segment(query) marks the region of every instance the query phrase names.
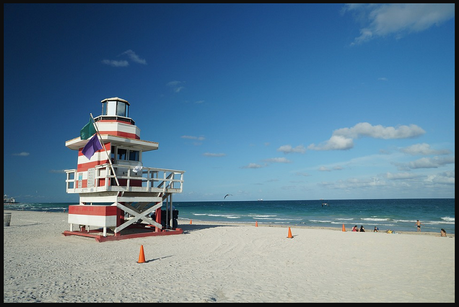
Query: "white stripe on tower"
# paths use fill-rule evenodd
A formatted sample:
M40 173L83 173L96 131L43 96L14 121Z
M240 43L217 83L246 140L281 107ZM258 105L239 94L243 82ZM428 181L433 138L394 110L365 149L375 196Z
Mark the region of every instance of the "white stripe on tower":
M106 134L124 137L129 138L140 139L140 130L137 126L130 124L123 123L114 121L106 121L102 120L97 122L97 126L101 135Z

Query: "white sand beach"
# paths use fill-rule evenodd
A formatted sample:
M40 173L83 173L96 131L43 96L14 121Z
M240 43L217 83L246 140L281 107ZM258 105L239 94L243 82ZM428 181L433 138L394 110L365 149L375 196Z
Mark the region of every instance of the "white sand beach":
M287 238L289 227L271 227L259 222L257 227L253 224L229 224L180 221L178 226L184 230L184 234L176 235L149 237L99 243L91 238L61 235L63 231L69 229L66 213L12 211L11 226L4 226L4 302L299 302L455 302L455 235L440 238L440 234L412 233L391 234L370 232L362 233L344 232L340 230L291 227L293 238ZM141 244L143 245L146 263L138 263Z

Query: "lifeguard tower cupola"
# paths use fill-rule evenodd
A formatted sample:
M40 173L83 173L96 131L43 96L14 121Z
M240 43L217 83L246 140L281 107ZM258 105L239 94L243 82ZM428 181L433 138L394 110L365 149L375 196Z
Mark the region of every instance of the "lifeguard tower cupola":
M89 123L82 128L78 137L65 142L66 147L78 151L77 169L66 170L66 193L79 193L79 204L69 206L68 213L68 221L70 229L63 232L64 235L76 235L92 237L98 241L115 240L139 237L159 235L179 234L183 232L177 225L178 211L173 209L172 200L173 194L182 192L184 171L149 167L142 166L142 158L144 153L158 149L158 143L140 139L140 130L129 116L129 102L117 97L102 100L102 115L94 118L90 113Z

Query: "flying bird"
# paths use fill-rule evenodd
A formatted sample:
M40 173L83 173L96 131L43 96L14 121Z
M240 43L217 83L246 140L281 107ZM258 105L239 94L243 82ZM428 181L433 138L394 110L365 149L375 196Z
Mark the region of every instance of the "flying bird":
M231 194L226 194L224 197L225 200L227 198L225 197L232 196Z

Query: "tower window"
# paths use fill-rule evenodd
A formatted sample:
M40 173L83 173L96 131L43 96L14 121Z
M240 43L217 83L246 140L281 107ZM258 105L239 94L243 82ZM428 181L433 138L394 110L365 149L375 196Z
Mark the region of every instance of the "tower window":
M139 161L139 151L130 150L129 153L129 160L134 161Z
M105 115L115 115L116 107L116 101L107 101L107 102L103 104L105 110L103 111L106 111L102 113Z
M140 161L140 151L135 150L125 149L114 146L112 146L111 153L111 158L113 159L117 156L116 160Z
M112 161L114 161L116 156L116 146L112 146L111 149L111 157Z
M102 102L102 115L109 116L117 116L128 117L129 115L129 104L128 102L123 100L119 100L118 98L113 98L111 99L104 99Z
M117 105L117 113L115 113L119 116L126 116L126 111L127 105L121 102L118 102Z
M125 149L118 148L118 156L117 160L127 160L127 150Z

